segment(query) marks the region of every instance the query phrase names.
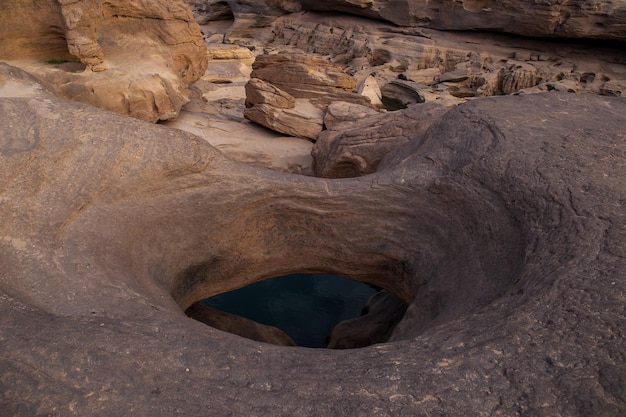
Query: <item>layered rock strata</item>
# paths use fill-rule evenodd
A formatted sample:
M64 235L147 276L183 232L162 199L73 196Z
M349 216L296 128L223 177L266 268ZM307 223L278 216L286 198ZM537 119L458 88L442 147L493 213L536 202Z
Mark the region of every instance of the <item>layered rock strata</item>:
M315 140L324 127L324 116L329 104L336 101L350 102L370 107L370 99L365 96L354 93L357 83L355 78L347 74L338 66L321 57L297 53L258 55L252 67L251 79L246 85L246 106L244 117L271 129L283 133Z
M149 121L166 120L177 116L183 104L189 101L188 86L203 75L207 64L206 49L198 26L188 8L182 1L151 1L149 8L143 2L80 0L66 0L50 2L41 10L41 3L33 0L11 0L0 5L0 35L3 40L0 50L0 59L10 61L38 77L60 96L94 105ZM61 65L71 60L80 61L83 65Z

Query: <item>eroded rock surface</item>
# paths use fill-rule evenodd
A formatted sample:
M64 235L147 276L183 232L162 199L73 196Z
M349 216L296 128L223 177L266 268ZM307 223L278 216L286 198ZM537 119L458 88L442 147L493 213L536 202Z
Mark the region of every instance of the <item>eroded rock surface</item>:
M316 176L328 178L339 178L356 177L374 172L380 163L386 155L410 141L420 137L426 130L446 112L450 109L435 102L411 107L406 110L372 115L367 113L335 125L327 123L328 129L321 132L311 152L313 159L313 168ZM354 110L351 115L359 115Z
M276 327L264 325L235 314L231 314L198 302L189 307L185 312L187 316L217 329L250 339L266 343L283 346L296 346L295 342L285 333Z
M55 98L1 98L0 150L0 336L0 408L9 415L236 415L344 416L367 415L622 415L626 407L624 395L626 270L624 130L626 101L622 98L554 93L478 99L455 107L380 163L375 173L355 179L324 180L255 169L233 162L196 136ZM287 272L332 272L381 287L410 304L389 343L353 350L329 351L271 346L217 331L185 316L182 311L200 299Z
M0 46L0 59L9 61L41 79L57 94L63 97L87 103L149 121L166 120L177 116L183 104L189 101L188 86L203 75L207 64L206 50L199 28L186 4L181 1L153 0L149 4L139 1L102 1L93 0L48 2L44 7L41 2L32 0L9 0L0 4L0 36L4 40ZM83 65L63 66L66 61L80 61Z
M315 140L324 127L324 116L329 105L336 101L345 101L370 106L370 99L353 92L357 85L356 79L346 73L338 66L319 56L296 53L258 55L252 67L251 79L246 86L246 109L243 114L246 118L278 132Z
M343 12L390 22L402 26L428 27L441 30L481 30L496 31L536 37L564 37L614 39L626 40L626 7L621 1L605 0L553 2L549 1L541 2L529 0L516 1L498 0L466 0L458 1L436 0L423 1L407 0L382 0L378 1L364 0L308 0L272 2L263 1L253 4L246 0L235 0L229 2L234 11L245 10L245 13L239 12L242 19L251 19L250 15L257 14L265 19L256 18L253 22L257 26L272 24L274 18L289 11L310 10L333 12ZM250 28L250 22L246 22Z

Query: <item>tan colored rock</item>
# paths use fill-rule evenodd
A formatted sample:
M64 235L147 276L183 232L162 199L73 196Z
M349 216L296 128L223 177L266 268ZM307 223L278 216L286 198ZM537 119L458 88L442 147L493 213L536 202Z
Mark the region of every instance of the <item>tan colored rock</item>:
M358 86L355 78L345 73L342 68L332 63L327 59L315 55L299 53L284 53L282 54L270 54L257 56L253 64L251 78L259 78L273 84L297 98L311 98L334 92L350 92Z
M369 75L358 83L357 89L357 93L366 97L369 99L372 105L378 108L384 108L384 105L382 101L382 93L379 85L376 79L371 75Z
M365 106L349 102L337 101L330 104L327 108L324 118L324 124L327 129L332 130L340 130L343 123L351 124L359 120L374 116L381 114L369 106Z
M278 132L297 137L304 137L312 140L316 140L319 134L323 129L323 124L324 112L305 99L295 99L293 108L278 108L268 104L258 104L248 108L244 112L244 117L247 119Z
M364 105L370 105L369 98L352 92L357 83L355 78L345 73L341 68L321 57L299 53L275 54L258 56L252 66L251 78L246 87L246 109L243 115L250 120L281 133L315 140L324 127L324 115L328 106L335 101L347 101Z
M289 109L295 107L295 99L290 94L267 82L258 78L251 78L245 86L246 98L246 107L251 107L256 105L267 104L267 105L282 109Z
M69 99L79 100L148 121L171 119L179 113L181 106L189 100L188 86L203 76L207 62L206 50L199 27L183 0L168 1L164 0L132 1L63 0L44 7L34 0L7 0L0 5L0 38L9 40L0 44L0 59L10 61L35 75L42 80L57 94ZM61 63L79 59L85 66L77 70L63 69Z

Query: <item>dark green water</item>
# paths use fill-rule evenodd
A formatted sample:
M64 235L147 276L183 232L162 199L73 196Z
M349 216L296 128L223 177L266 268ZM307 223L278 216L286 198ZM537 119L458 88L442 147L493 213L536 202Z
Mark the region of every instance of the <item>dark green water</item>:
M338 322L359 316L369 297L375 293L376 289L368 285L333 275L293 274L256 283L238 290L212 297L203 302L218 309L254 320L260 323L277 327L289 335L299 346L314 347L326 347L326 336Z

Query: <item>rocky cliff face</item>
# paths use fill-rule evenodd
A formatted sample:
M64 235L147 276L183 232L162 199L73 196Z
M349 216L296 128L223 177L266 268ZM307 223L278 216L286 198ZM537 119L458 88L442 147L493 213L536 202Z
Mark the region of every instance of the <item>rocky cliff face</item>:
M412 26L427 27L442 30L481 30L502 32L537 37L557 37L588 38L622 40L626 40L626 7L621 1L611 0L540 1L526 0L519 1L501 0L461 0L457 1L437 0L431 1L391 0L372 1L368 0L294 0L286 2L275 2L269 1L253 2L229 0L235 18L246 20L247 26L258 26L270 24L272 19L285 13L302 10L347 13L389 22L401 26ZM211 4L220 2L206 0Z

